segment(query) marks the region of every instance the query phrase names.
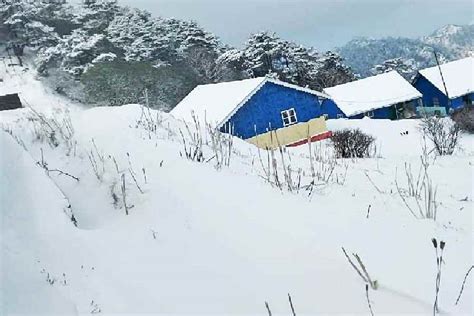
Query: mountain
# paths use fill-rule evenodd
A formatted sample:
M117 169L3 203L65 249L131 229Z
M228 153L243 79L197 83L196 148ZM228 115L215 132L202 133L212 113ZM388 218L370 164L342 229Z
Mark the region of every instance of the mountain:
M430 35L421 39L425 43L431 45L435 45L443 47L449 50L458 57L464 57L471 56L474 51L474 25L464 25L462 26L450 24L452 25L447 25L437 30Z
M436 62L434 57L433 50L437 52L442 62L458 59L472 54L474 50L474 25L468 25L459 26L455 25L447 25L435 31L431 35L416 39L387 37L382 39L362 38L358 38L337 49L338 53L345 59L345 63L349 66L358 74L362 77L366 77L375 74L370 70L382 64L388 60L400 58L408 64L412 65L415 70L418 69L433 66Z

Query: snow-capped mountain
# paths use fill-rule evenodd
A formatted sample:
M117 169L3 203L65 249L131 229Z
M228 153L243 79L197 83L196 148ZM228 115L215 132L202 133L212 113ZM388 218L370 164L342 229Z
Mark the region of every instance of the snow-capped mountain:
M424 68L435 64L435 60L433 52L435 50L442 61L448 61L458 59L472 54L474 50L474 25L468 25L458 26L456 25L447 25L428 36L417 39L401 38L397 38L391 37L379 39L365 38L358 38L337 49L345 60L346 64L362 77L372 75L371 69L391 59L400 58L410 64L416 69Z
M465 25L461 26L450 24L452 25L447 25L437 30L430 35L422 38L423 42L430 45L435 45L443 47L451 51L455 55L461 57L465 57L473 55L474 51L474 25Z

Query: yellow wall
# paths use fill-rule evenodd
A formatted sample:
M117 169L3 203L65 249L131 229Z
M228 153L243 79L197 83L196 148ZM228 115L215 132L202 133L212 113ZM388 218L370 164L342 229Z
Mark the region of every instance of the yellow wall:
M326 122L324 117L319 117L303 123L300 123L279 129L256 136L246 140L247 141L261 148L268 149L272 149L292 144L301 140L307 139L313 136L327 132Z

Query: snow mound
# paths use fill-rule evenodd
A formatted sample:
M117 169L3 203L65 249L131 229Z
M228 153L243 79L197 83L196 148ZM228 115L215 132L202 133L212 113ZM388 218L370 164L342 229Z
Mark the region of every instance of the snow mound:
M8 135L4 132L0 132L0 146L2 153L0 157L0 186L1 230L0 234L1 250L0 314L5 315L15 314L30 315L47 314L76 315L75 304L55 288L48 284L48 272L40 270L41 259L44 255L53 256L57 255L54 239L61 240L72 233L71 223L64 212L68 205L66 199L52 182L25 151Z

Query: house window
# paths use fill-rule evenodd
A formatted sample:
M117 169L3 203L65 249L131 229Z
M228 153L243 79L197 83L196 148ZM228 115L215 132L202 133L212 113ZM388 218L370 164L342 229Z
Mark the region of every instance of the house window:
M433 105L434 107L438 107L439 105L439 99L436 97L434 97L433 100Z
M342 114L337 114L337 118L340 119L340 118L344 118L344 115Z
M297 122L297 118L296 113L294 108L292 108L281 112L281 115L284 127L298 123Z
M370 118L374 117L374 111L369 111L365 113L365 116Z
M323 114L323 118L324 116L325 120L328 120L329 119L329 115L327 114Z

